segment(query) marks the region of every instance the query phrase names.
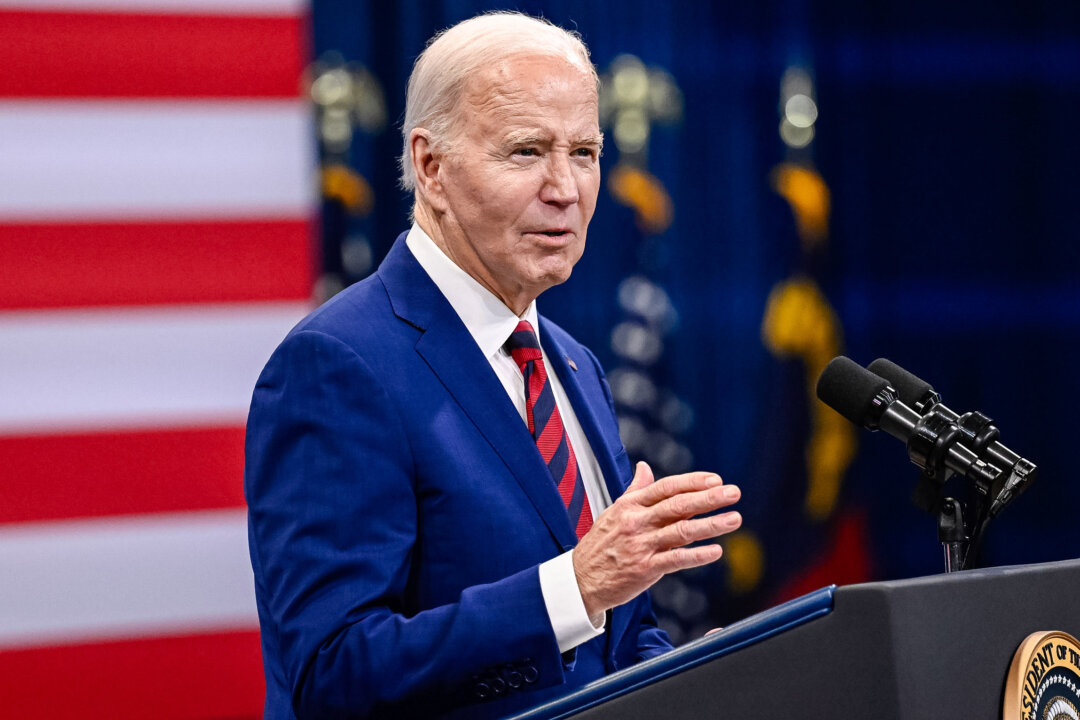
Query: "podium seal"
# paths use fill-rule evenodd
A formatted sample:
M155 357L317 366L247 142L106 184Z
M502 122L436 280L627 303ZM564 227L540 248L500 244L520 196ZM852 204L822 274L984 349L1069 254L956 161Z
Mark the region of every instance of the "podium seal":
M1080 644L1072 635L1056 631L1042 631L1030 634L1020 645L1013 657L1006 680L1002 714L1003 720L1080 720Z

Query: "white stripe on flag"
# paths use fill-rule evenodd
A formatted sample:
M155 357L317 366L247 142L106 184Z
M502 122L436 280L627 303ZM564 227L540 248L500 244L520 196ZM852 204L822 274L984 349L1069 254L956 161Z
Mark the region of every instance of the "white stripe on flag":
M308 106L302 100L186 101L10 101L0 103L0 220L159 218L309 217L316 204L312 121Z
M311 309L306 303L237 303L233 304L166 307L0 312L0 434L53 433L68 430L222 422L244 423L256 379L267 359L291 327Z
M183 14L277 16L285 15L294 16L302 15L309 10L310 2L306 0L0 0L0 9L41 11L102 12L131 12L161 14Z
M247 547L246 514L243 509L0 526L0 608L0 649L204 631L258 627L252 575Z

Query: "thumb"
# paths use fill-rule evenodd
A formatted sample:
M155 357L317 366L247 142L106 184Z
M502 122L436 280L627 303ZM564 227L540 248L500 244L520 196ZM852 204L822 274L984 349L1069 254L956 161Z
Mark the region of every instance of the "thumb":
M636 466L634 478L628 487L627 492L644 489L654 482L654 474L647 462L643 461L639 461Z

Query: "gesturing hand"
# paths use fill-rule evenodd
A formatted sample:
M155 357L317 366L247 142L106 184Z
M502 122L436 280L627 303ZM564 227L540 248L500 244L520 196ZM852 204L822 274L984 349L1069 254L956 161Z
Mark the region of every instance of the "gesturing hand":
M734 504L741 495L737 486L723 484L721 477L711 473L697 472L666 477L655 481L651 468L645 462L639 462L632 482L624 494L599 516L591 529L582 537L573 554L573 565L586 610L596 625L606 610L626 602L647 589L667 573L712 563L722 555L722 547L715 543L686 548L691 543L719 536L737 529L742 521L740 514L733 511L702 518L694 517Z

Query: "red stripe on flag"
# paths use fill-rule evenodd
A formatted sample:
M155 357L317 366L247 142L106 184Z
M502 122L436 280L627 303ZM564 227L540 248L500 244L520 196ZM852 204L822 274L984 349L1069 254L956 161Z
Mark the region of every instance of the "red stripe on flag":
M313 223L299 220L243 222L150 222L67 224L0 224L0 263L5 279L0 285L0 309L25 309L54 307L307 299L311 294L314 274Z
M38 718L151 718L169 720L176 718L261 718L265 692L258 631L238 631L229 633L156 638L96 644L0 651L0 693L5 717Z
M231 427L209 427L54 435L0 437L0 463L4 470L4 502L0 504L0 523L50 520L97 516L244 507L242 488L244 427Z
M301 92L301 75L308 52L304 39L305 21L298 17L249 17L61 12L0 11L0 97L297 97Z

